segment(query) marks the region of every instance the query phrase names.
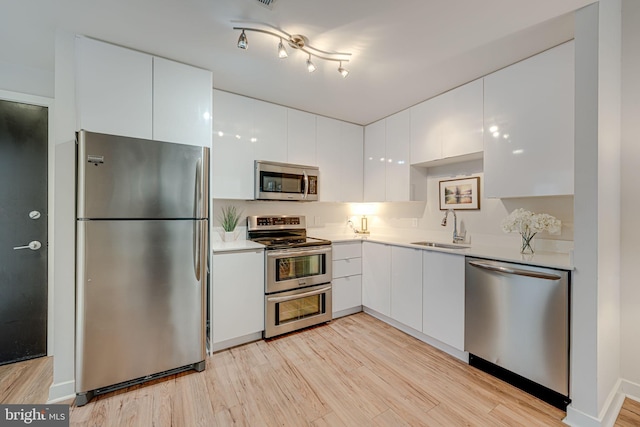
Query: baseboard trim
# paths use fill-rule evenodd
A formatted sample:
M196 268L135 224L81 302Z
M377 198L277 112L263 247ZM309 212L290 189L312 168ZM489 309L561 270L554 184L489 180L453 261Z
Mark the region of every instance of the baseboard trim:
M335 319L346 316L350 315L363 311L362 306L355 306L357 307L350 308L335 312L332 313L332 318Z
M598 419L581 411L570 405L567 409L567 417L562 421L567 425L579 427L613 427L624 402L625 394L622 390L623 386L623 381L619 379L613 388L598 417Z
M640 384L634 383L630 381L626 380L622 380L620 386L620 391L627 397L633 400L640 402Z
M55 383L51 385L49 391L49 395L47 403L51 404L73 399L75 398L75 380L59 383Z
M212 348L213 353L233 347L245 344L251 342L261 340L263 331L258 332L235 338L215 343L213 343Z

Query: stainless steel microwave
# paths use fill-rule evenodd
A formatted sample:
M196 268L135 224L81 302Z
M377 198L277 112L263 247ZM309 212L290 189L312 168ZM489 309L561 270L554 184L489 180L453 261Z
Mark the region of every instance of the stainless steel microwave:
M318 201L319 170L318 167L263 161L255 161L255 200L281 200L304 201Z

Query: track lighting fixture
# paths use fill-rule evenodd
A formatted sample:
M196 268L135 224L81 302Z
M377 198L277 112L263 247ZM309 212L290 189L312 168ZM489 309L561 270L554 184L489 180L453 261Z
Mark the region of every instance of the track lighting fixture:
M237 46L238 48L245 49L245 51L248 47L248 42L245 33L244 29L238 39Z
M311 73L315 71L316 70L316 66L312 63L311 59L311 55L309 53L309 56L306 62L308 72Z
M342 62L341 60L338 68L338 72L343 76L341 77L345 78L348 76L349 72L350 71L346 69L342 66Z
M283 42L285 39L289 47L305 52L308 56L306 63L307 69L310 73L316 70L316 66L311 60L311 56L329 61L334 61L339 63L338 71L344 79L349 74L349 70L343 67L343 62L348 62L351 55L350 53L332 52L325 51L315 48L310 45L307 37L303 35L292 35L278 28L266 23L249 21L231 21L234 25L233 29L242 31L236 47L247 50L248 46L248 42L244 31L252 31L270 35L279 38L279 41L277 49L279 58L283 59L289 57Z
M280 41L278 45L278 54L279 58L283 59L288 57L288 54L283 44L282 39L280 39Z

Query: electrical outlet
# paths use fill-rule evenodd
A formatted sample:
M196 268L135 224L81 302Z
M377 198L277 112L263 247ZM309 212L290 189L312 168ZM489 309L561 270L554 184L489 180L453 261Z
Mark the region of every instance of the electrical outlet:
M418 219L416 218L412 218L412 227L417 228L418 226Z

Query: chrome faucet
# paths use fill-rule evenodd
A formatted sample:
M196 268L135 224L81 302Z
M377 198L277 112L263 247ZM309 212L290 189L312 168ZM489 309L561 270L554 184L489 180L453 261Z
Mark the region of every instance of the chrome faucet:
M459 236L457 229L457 216L454 209L450 208L446 212L444 217L441 223L442 227L447 225L447 219L449 212L452 212L454 217L453 243L459 243L464 242L466 232L462 232Z

